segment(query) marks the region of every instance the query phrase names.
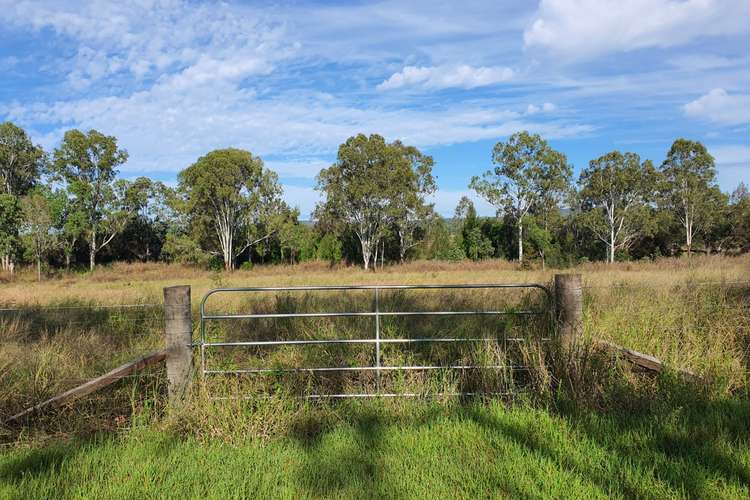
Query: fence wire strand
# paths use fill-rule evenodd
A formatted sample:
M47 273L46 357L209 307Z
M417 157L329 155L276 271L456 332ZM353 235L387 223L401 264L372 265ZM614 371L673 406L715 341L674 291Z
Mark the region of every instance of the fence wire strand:
M128 304L106 305L100 305L94 304L86 306L44 306L37 304L28 304L23 307L0 308L0 312L16 311L27 312L47 311L50 310L54 311L61 310L86 310L86 311L102 309L119 309L142 308L162 308L164 304Z
M688 282L672 284L653 284L631 283L620 283L605 285L593 285L589 284L582 286L582 289L602 289L623 288L646 289L656 289L660 288L667 289L674 288L703 286L722 285L729 285L750 286L750 281L707 281L705 282Z

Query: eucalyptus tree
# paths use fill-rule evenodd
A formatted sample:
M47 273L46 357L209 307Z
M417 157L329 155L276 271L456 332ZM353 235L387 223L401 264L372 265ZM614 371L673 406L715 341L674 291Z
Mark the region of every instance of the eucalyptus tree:
M78 203L68 195L67 191L59 190L55 194L55 202L59 208L55 211L59 216L57 223L59 228L58 241L59 246L64 256L65 262L65 270L70 271L71 263L77 245L81 238L85 236L86 220L86 215L80 207Z
M644 230L649 218L649 208L647 204L653 200L656 193L656 172L650 159L642 162L638 154L627 152L613 151L589 162L588 167L582 171L578 182L580 189L578 194L582 212L581 221L594 235L607 246L607 262L614 263L616 250L627 248Z
M21 231L29 252L35 261L38 281L42 280L42 262L46 260L49 252L56 247L58 241L56 227L59 216L56 212L59 207L55 202L55 195L47 188L38 186L21 199L22 219Z
M15 266L15 256L18 248L19 242L18 228L20 224L22 215L19 197L4 193L0 195L0 269L13 274Z
M281 198L282 190L275 172L265 168L261 159L244 150L229 148L213 151L202 157L179 174L179 187L194 235L211 254L222 255L225 269L231 272L235 267L235 259L248 248L267 239L277 231L273 216L287 208Z
M107 136L95 130L91 130L86 133L75 129L65 132L61 146L54 151L53 169L57 177L65 182L75 208L80 211L82 222L82 230L87 239L89 247L89 269L94 271L97 253L107 246L124 227L128 218L128 213L123 208L114 186L119 167L129 159L127 151L118 147L115 136Z
M483 234L474 204L468 197L463 196L459 201L454 212L454 219L461 224L461 237L462 247L467 257L472 260L478 260L489 257L495 252L495 250L489 238Z
M536 216L531 216L527 217L525 227L525 233L528 241L531 245L532 249L535 249L541 259L542 270L546 269L546 264L549 254L556 249L553 243L553 236L549 228L549 222L545 219L540 225Z
M730 211L728 219L730 228L731 242L738 251L745 252L750 251L750 192L745 184L741 182L732 194L730 198Z
M351 229L358 239L364 268L368 269L380 243L393 225L399 234L400 255L404 256L413 241L415 227L429 211L424 198L435 189L431 171L433 163L432 158L421 154L417 149L403 144L399 140L388 144L382 136L375 134L368 136L360 134L349 138L339 146L336 162L330 167L321 171L317 178L317 189L326 195L326 200L316 208L317 217Z
M493 149L492 160L495 165L494 169L486 172L482 177L472 177L469 187L499 209L503 209L515 220L518 242L518 261L523 262L523 220L532 208L558 198L569 189L572 170L564 154L554 150L542 137L523 131L513 134L506 143L498 142Z
M419 233L424 234L426 226L432 215L434 204L427 202L426 198L434 193L437 188L432 172L434 162L431 156L423 155L416 147L403 145L400 141L396 141L390 145L393 156L392 163L399 173L394 180L396 184L392 187L394 192L389 211L394 225L399 245L399 263L404 263L408 251L420 243Z
M122 203L123 209L127 211L129 215L126 226L120 234L116 244L129 258L133 256L142 261L147 261L158 257L169 227L174 219L173 210L169 205L169 201L173 195L171 188L158 181L154 181L146 177L139 177L132 181L122 180L116 181L115 188Z
M309 238L310 229L299 223L299 209L286 207L273 216L273 227L277 228L275 235L280 253L280 260L283 264L288 254L290 264L294 264L298 259L308 236Z
M664 207L672 212L683 226L687 253L691 255L695 236L700 232L706 230L711 223L715 212L712 208L720 194L716 181L716 172L713 158L702 143L681 138L674 141L660 169L663 181L661 187L661 201Z
M13 273L15 262L15 255L18 244L18 229L22 214L21 209L20 198L28 193L38 182L46 167L47 161L47 156L41 147L34 144L24 130L10 122L0 123L0 269Z

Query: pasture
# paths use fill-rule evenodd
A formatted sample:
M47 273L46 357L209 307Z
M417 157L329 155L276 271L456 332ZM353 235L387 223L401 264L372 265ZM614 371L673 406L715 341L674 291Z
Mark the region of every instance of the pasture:
M601 338L658 357L672 369L658 376L640 373L612 357L586 349L582 361L573 364L549 363L540 349L524 353L531 368L526 387L507 398L382 399L333 402L301 402L293 398L215 400L209 396L258 389L243 381L197 382L189 399L178 408L166 407L163 369L150 369L92 397L37 416L27 425L1 428L0 496L33 498L57 496L133 497L171 495L216 497L260 495L321 497L532 496L579 497L746 497L750 492L750 404L747 379L750 355L750 258L698 257L650 262L581 265L573 270L584 275L584 336ZM221 273L160 264L118 264L83 275L64 275L38 284L26 273L0 284L0 351L0 417L4 419L22 409L163 345L162 288L174 284L191 284L194 310L204 292L215 287L361 284L549 283L555 270L522 270L505 261L451 263L418 261L373 272L314 263ZM421 299L420 307L443 307L447 298L432 294ZM702 377L699 382L682 379L673 369L688 369ZM284 354L268 362L297 362L296 354ZM329 307L340 303L307 301L306 307ZM241 310L247 302L221 303L221 307ZM454 329L472 331L484 326L466 323ZM322 328L318 322L297 326L302 331ZM536 333L538 323L513 326ZM433 379L408 382L434 385Z

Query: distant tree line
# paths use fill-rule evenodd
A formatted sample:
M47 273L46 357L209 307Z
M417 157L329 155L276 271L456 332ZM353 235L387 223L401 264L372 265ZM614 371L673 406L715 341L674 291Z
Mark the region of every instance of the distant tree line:
M462 197L451 219L436 215L431 200L437 189L431 157L399 141L388 143L380 135L355 135L339 146L336 162L317 175L317 188L323 196L308 223L299 220L299 211L284 202L277 174L266 167L260 158L247 151L232 148L211 151L180 172L176 188L143 176L131 181L118 178L118 169L129 159L126 151L118 146L116 138L96 131L68 130L59 147L49 154L32 142L25 130L9 122L0 124L0 269L12 273L18 264L34 264L39 278L54 268L95 268L97 263L119 261L167 261L229 270L261 263L294 263L311 260L357 263L368 269L410 259L473 260L500 258L517 260L524 264L564 266L588 260L617 261L696 253L740 253L750 251L750 193L742 182L730 196L719 190L713 158L702 143L678 138L659 167L631 152L612 151L589 162L575 181L568 159L539 136L522 131L493 147L492 169L470 181L469 187L497 209L495 217L479 217L471 200Z

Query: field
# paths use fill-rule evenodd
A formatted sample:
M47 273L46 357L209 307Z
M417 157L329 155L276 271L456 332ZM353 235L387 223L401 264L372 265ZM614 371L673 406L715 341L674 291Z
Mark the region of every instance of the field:
M602 338L661 358L672 368L688 369L702 376L701 382L686 381L673 371L657 376L635 373L624 363L586 350L581 362L570 366L540 363L533 367L531 389L504 400L388 400L305 403L283 398L244 401L208 399L206 386L199 384L190 400L180 409L165 408L162 372L154 370L128 380L109 391L37 418L30 426L3 428L0 462L0 497L19 497L266 496L358 497L497 496L605 497L609 496L746 498L750 493L750 401L747 381L750 358L750 257L716 257L650 262L582 265L574 270L584 276L585 336ZM322 264L259 268L227 274L163 265L117 265L85 275L62 276L37 284L30 273L0 284L0 307L15 310L0 314L0 418L162 345L160 305L163 286L191 284L194 310L205 291L218 286L401 283L550 283L555 270L520 270L509 262L487 261L473 264L416 262L371 273L352 268L331 269ZM439 307L446 298L430 297L421 306ZM229 384L210 389L231 391L237 388ZM221 305L240 309L246 302ZM331 306L325 302L312 302L313 307Z

